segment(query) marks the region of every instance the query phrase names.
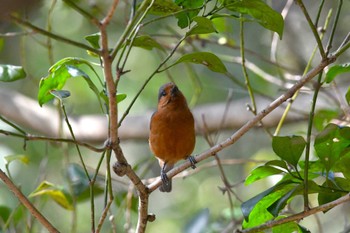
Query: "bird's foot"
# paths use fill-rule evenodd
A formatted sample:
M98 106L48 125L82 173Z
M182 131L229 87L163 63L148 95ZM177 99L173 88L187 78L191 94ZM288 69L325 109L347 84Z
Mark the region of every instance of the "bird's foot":
M196 165L195 165L197 162L194 156L189 156L188 159L189 160L191 164L191 168L194 169L196 168Z
M162 169L160 176L163 183L163 184L168 185L169 183L169 179L166 173L166 171L165 173Z

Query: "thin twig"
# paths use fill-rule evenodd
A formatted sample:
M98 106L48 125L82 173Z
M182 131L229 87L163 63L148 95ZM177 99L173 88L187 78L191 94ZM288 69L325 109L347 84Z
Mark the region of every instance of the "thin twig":
M326 54L324 50L322 42L320 37L317 31L317 29L313 23L304 4L302 0L296 0L296 1L303 13L310 27L310 28L314 35L314 37L316 40L320 54L323 60L324 59L325 59L327 55Z
M41 141L58 142L62 142L69 143L85 147L95 152L102 152L106 149L104 147L102 148L98 148L91 145L83 142L77 141L73 139L60 138L52 137L40 136L28 134L23 134L15 133L13 132L0 129L0 134L22 138L26 141Z
M58 41L64 42L64 43L72 45L83 49L88 50L94 53L99 54L100 54L100 51L94 48L82 43L75 41L72 40L62 36L49 32L34 25L27 21L21 19L16 16L12 15L11 14L11 19L17 23L24 26L32 29L32 30L41 34L49 37Z
M18 199L29 211L47 230L51 233L59 233L59 232L36 208L27 198L16 186L0 168L0 178L5 184L14 194Z

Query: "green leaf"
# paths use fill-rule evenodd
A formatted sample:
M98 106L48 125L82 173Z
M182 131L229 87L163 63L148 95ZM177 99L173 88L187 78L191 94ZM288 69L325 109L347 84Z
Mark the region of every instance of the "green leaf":
M295 193L298 188L299 190L301 185L303 188L303 184L296 186L289 191L280 198L266 209L275 217L277 217L278 216L280 211L284 208L289 200Z
M153 50L151 49L156 48L162 51L164 51L164 49L158 42L148 35L144 35L136 37L134 41L133 42L133 46L139 47L148 50Z
M349 87L345 95L345 98L349 106L350 104L350 87Z
M204 0L175 0L175 3L180 6L183 10L188 10L187 12L183 12L176 15L176 17L178 20L178 26L181 28L185 28L189 26L192 22L194 17L196 17L200 11L200 7L203 6L204 2Z
M19 161L23 163L23 164L27 164L29 163L29 159L28 156L19 154L20 155L12 155L6 156L4 157L5 163L5 165L9 165L11 162L15 161Z
M282 38L284 26L284 22L283 18L280 13L279 13L274 10L264 2L261 0L244 0L240 1L234 0L225 0L225 6L228 10L243 14L249 15L261 25L267 29L276 32L279 36L281 40Z
M155 0L149 12L149 14L158 15L166 15L177 12L181 10L181 7L180 7L171 0Z
M47 196L53 200L58 204L64 208L68 210L73 210L73 204L72 199L68 192L61 187L47 181L43 181L29 196L30 197L43 196Z
M49 75L41 79L39 86L38 99L40 106L48 102L54 98L54 94L60 94L56 91L60 91L64 86L67 80L72 77L83 77L88 84L90 88L95 94L98 98L99 102L100 100L99 95L99 91L88 75L76 66L86 64L98 77L98 76L90 63L84 59L68 57L61 60L54 64L49 70ZM100 101L100 105L102 109L102 105Z
M349 127L345 127L341 128L334 124L328 124L324 130L317 135L315 139L314 146L316 153L320 160L324 165L327 171L330 171L334 165L346 151L345 149L350 145L349 137L350 137Z
M315 128L319 131L323 130L328 123L333 119L337 117L339 113L337 112L339 111L328 109L322 109L318 111L317 111L314 117L314 124Z
M320 192L318 195L318 201L319 205L322 205L333 201L337 199L346 194L346 192L341 192L337 191L338 187L332 182L329 179L322 184L322 187L328 188L323 190L328 190L328 192Z
M201 34L206 34L214 32L217 32L212 21L209 19L205 17L200 17L198 16L193 18L193 22L194 20L196 23L186 34L186 36Z
M8 219L9 218L12 211L11 208L7 207L8 206L1 205L0 208L0 222L2 222L1 226L2 225L4 224L2 223L6 223ZM2 232L1 230L0 232Z
M246 179L245 182L246 185L248 185L256 181L272 175L280 174L285 172L285 171L271 166L263 165L264 166L260 166L254 169Z
M119 103L125 99L126 99L127 95L123 93L119 93L118 95L117 93L117 103Z
M279 225L276 226L272 228L272 233L305 233L310 231L308 231L297 223L298 222L289 222ZM278 220L283 218L287 216L279 216L274 220Z
M7 82L12 82L20 79L24 79L26 76L26 74L24 70L21 66L17 66L11 65L0 64L0 81Z
M100 44L99 43L101 35L101 33L99 32L97 33L91 34L84 37L89 43L93 48L98 49L100 48Z
M345 178L346 177L349 181L350 179L350 171L349 167L350 161L350 157L348 153L347 155L342 157L337 161L336 162L333 168L335 172L342 172Z
M256 226L266 222L266 221L271 220L274 216L267 210L270 206L283 197L297 186L298 184L289 181L285 182L279 183L265 191L250 199L242 203L241 207L243 215L245 219L243 226L244 228L248 228Z
M325 82L328 83L332 82L336 76L342 73L349 72L350 72L350 63L344 63L346 64L341 64L332 66L326 73Z
M180 58L172 65L170 67L177 64L184 62L189 62L199 64L201 64L207 67L211 70L215 72L221 73L225 73L228 71L223 63L217 56L212 53L206 52L196 52L194 53L186 54Z
M300 158L305 147L306 143L303 137L294 135L292 136L286 136L282 137L278 136L273 137L272 144L273 149L276 154L282 159L287 161L289 163L296 167Z
M83 169L80 165L76 164L69 164L67 167L66 172L66 176L70 183L73 191L74 196L78 197L81 194L89 188L89 184L90 184L88 177L86 177L86 175Z

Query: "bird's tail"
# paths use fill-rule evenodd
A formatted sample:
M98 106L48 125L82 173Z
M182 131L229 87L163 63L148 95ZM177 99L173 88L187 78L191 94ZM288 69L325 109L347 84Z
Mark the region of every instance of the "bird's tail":
M166 173L171 170L174 166L174 164L165 163L162 168L161 173L162 184L159 188L160 191L163 192L171 192L172 188L172 180L167 177Z

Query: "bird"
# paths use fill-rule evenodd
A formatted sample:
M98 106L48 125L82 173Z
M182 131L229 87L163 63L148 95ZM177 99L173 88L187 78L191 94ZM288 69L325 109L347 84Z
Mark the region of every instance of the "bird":
M192 168L195 168L196 159L190 154L194 151L196 137L195 136L195 123L194 118L189 108L185 97L176 85L172 82L164 84L160 87L158 95L158 102L157 111L154 112L151 118L150 125L149 143L150 149L158 160L161 170L161 176L162 183L159 189L162 192L170 192L172 189L172 180L167 177L166 173L171 170L177 161L188 158L191 163Z

